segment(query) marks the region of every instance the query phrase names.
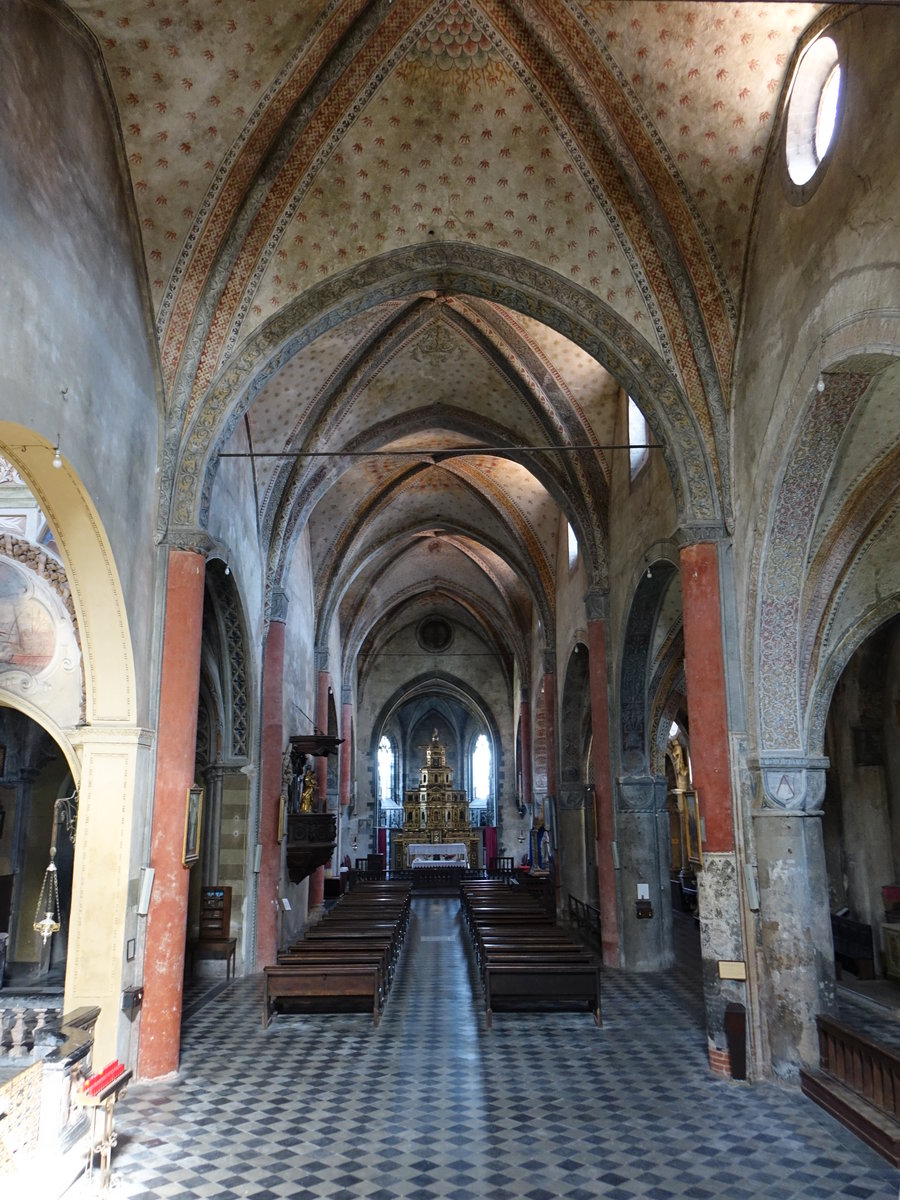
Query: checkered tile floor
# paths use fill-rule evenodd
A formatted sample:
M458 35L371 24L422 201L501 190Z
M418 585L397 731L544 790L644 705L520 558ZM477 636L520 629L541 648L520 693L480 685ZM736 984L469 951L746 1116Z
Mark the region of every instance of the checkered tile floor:
M488 1032L456 901L420 898L383 1019L377 1030L367 1015L280 1015L263 1031L260 979L236 980L187 999L180 1076L166 1083L134 1085L119 1106L112 1195L137 1200L253 1197L257 1200L393 1200L397 1198L623 1200L866 1197L897 1200L900 1175L795 1090L764 1084L750 1086L719 1080L708 1069L696 968L653 977L606 970L603 1029L587 1013L497 1014ZM72 1195L90 1194L82 1181Z

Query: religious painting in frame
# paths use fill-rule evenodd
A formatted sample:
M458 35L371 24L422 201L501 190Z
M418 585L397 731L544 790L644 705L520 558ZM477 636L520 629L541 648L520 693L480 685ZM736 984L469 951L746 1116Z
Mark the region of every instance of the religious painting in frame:
M702 833L697 792L690 790L683 793L688 858L690 863L696 867L702 867L702 846L701 841Z
M193 787L188 790L186 806L183 854L183 866L190 867L199 861L201 820L203 793L203 788Z

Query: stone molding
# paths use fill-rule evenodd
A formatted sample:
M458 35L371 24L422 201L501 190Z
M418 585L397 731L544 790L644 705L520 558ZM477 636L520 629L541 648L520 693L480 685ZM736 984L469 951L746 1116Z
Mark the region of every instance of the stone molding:
M289 601L287 593L283 589L277 588L272 588L270 592L269 601L269 618L270 622L286 623Z
M205 558L213 553L217 553L217 547L214 540L207 531L198 526L180 525L170 525L160 539L160 543L172 549L191 551L201 555Z
M586 799L588 792L585 784L579 784L574 786L565 786L559 789L558 798L558 807L560 811L584 811Z
M694 522L681 524L672 534L671 539L680 551L688 546L703 543L717 543L730 541L730 536L723 522L701 523Z
M759 794L759 804L762 810L789 815L805 814L820 815L825 793L825 772L830 764L826 757L812 757L788 751L774 752L763 754L750 766L759 772L762 785Z
M608 589L592 588L585 594L584 601L586 614L589 622L600 620L608 620L610 611L610 599Z
M621 813L641 813L658 814L665 811L667 802L667 780L663 777L642 776L644 777L618 778L616 792L616 810Z

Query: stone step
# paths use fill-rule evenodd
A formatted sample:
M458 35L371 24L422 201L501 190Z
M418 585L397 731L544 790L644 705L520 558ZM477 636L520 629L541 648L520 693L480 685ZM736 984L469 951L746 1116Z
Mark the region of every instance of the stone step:
M823 1071L802 1069L800 1073L802 1091L806 1095L872 1148L896 1167L900 1166L900 1121L881 1110L831 1075Z

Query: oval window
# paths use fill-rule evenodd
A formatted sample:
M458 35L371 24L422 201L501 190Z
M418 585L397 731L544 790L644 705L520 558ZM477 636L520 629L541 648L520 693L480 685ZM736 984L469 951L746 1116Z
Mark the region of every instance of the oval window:
M797 68L789 102L785 145L788 174L795 185L802 186L813 178L832 143L839 110L841 77L837 48L831 37L823 36L812 43L804 53Z

